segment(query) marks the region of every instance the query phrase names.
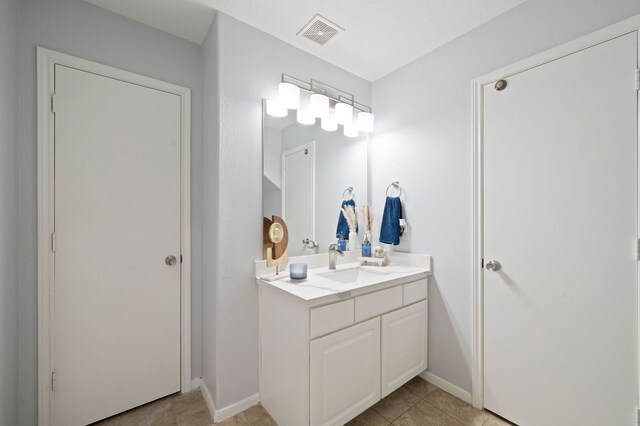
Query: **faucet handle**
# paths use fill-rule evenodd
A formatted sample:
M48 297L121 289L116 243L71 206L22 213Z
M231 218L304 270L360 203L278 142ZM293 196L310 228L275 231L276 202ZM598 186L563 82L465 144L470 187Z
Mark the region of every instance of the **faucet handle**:
M329 245L329 252L336 252L340 254L340 255L344 255L344 252L339 249L337 244L333 243Z

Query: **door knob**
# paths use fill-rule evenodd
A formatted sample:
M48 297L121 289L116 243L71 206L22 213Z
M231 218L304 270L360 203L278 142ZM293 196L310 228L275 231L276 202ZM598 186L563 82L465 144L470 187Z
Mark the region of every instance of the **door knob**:
M496 260L489 260L486 265L486 269L490 271L497 271L501 269L501 264Z
M171 255L165 258L165 261L166 265L170 266L174 266L177 262L177 258L175 256Z

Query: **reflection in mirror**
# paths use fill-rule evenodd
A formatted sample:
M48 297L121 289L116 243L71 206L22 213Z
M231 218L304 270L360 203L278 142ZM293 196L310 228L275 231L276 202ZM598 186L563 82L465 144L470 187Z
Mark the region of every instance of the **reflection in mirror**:
M289 232L289 256L295 256L327 251L329 244L336 242L337 225L343 200L353 198L356 206L368 204L368 134L361 133L356 137L345 136L340 125L337 131L321 130L319 118L312 126L298 123L295 110L290 110L286 117L277 118L267 115L263 107L263 217L280 216L286 221ZM364 236L361 229L358 235L360 245ZM318 242L318 249L312 250L313 242Z

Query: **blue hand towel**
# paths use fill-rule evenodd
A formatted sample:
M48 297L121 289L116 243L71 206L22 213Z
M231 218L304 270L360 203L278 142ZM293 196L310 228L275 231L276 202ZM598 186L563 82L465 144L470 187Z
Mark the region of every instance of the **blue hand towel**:
M349 228L346 219L343 214L342 209L339 214L336 233L336 237L338 238L342 237L343 239L348 240L349 238ZM343 200L341 206L343 208L346 206L353 206L355 210L355 202L352 198L348 200ZM357 231L357 224L356 226L356 233Z
M402 205L399 197L388 197L387 195L381 223L380 234L379 240L381 243L397 245L400 243L401 230L399 221L402 217Z

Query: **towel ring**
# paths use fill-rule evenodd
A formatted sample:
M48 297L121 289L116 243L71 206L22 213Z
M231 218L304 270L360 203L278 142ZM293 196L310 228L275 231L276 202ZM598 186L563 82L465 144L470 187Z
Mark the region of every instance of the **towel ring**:
M343 200L347 200L345 197L345 196L348 192L351 196L352 197L348 199L354 199L354 194L353 187L349 187L345 189L342 194L342 198Z
M402 194L402 189L398 181L394 181L387 187L386 191L386 195L389 196L389 191L392 187L399 191L398 197L400 197Z

